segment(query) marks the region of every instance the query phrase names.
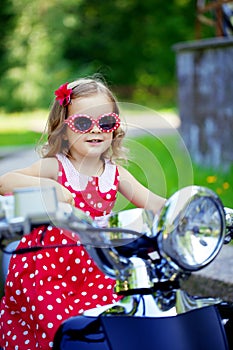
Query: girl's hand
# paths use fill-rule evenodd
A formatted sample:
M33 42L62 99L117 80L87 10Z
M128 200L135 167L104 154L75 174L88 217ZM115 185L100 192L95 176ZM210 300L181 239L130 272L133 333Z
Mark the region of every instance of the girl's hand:
M57 198L58 196L58 201L67 203L72 205L75 206L75 202L71 192L66 188L63 186L59 184L57 184L56 188Z

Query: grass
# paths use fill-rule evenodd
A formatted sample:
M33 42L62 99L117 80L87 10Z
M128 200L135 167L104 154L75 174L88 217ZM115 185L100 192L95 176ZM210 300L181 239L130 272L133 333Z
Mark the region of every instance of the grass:
M0 136L1 140L0 143L1 147L15 146L28 145L35 145L38 141L40 137L40 133L35 132L31 131L32 132L27 131L23 131L19 132L15 131L16 132L10 132L6 133L0 132Z
M129 161L128 168L132 174L134 174L139 181L153 191L168 198L177 190L183 187L195 184L195 185L207 187L217 193L225 207L232 207L233 189L232 183L233 173L233 167L230 168L228 172L224 172L219 169L213 169L194 164L186 148L181 139L178 135L164 135L159 138L151 136L143 136L128 140L128 144L131 150L131 160ZM133 206L120 197L118 208L129 208Z

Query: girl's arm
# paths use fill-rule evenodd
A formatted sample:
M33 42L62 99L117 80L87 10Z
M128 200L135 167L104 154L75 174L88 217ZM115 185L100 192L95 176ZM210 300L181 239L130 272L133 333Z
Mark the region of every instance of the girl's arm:
M72 195L69 190L68 190L57 182L58 168L58 163L56 158L44 158L25 168L16 170L5 174L0 177L0 194L3 195L11 192L16 188L31 187L55 187L57 195L59 201L67 202L74 205L74 201Z
M124 168L119 166L118 168L120 177L119 186L119 192L125 197L133 204L137 207L146 209L151 210L155 213L159 212L165 203L166 199L153 193L144 186L137 181L132 174L131 174Z

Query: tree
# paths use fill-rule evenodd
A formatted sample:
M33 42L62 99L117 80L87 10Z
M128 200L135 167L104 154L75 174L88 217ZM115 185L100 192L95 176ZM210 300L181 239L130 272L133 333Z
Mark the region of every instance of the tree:
M194 20L195 14L191 0L176 0L164 2L160 0L112 0L107 1L63 0L58 1L52 0L11 0L13 12L14 24L4 38L2 59L5 63L0 82L1 94L0 99L1 105L14 110L48 107L52 97L52 92L59 84L77 77L92 74L96 72L101 72L109 83L119 88L123 95L132 98L135 89L141 89L152 92L164 85L174 84L175 78L175 57L171 46L179 41L185 41L194 37ZM4 8L9 7L10 0L5 0Z

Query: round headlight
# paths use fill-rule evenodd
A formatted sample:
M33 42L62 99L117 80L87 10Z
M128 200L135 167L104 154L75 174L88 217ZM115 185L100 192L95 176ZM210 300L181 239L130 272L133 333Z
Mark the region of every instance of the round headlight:
M223 206L218 196L212 191L204 187L194 186L188 186L178 191L168 199L158 219L154 224L154 229L157 233L158 245L161 256L165 257L169 262L173 262L177 266L183 270L188 271L195 271L201 269L212 261L221 249L224 240L225 230L225 215Z

